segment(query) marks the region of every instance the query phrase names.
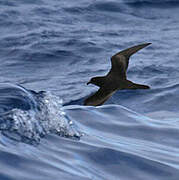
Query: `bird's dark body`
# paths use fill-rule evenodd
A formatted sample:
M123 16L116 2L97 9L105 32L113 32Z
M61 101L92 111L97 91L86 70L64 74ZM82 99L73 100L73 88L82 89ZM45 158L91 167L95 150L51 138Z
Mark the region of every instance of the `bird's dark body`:
M93 84L100 87L100 88L96 93L89 97L85 100L84 105L98 106L101 105L109 98L118 90L125 89L149 89L149 87L150 86L137 84L127 80L126 72L129 64L129 59L131 55L135 53L139 50L151 44L152 43L145 43L147 44L143 44L129 48L118 53L113 56L112 55L111 62L112 66L109 72L106 76L98 77L94 77L86 84Z

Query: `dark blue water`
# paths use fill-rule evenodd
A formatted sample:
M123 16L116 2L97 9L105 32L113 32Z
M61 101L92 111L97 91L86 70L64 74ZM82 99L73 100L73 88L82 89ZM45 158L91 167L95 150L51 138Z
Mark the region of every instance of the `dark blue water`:
M0 180L50 180L54 179L71 180L152 180L179 180L179 174L179 85L179 2L175 0L108 0L104 1L98 0L80 0L76 1L70 0L27 0L0 0L0 116ZM86 86L86 82L92 77L106 74L110 67L110 56L121 50L144 42L152 42L150 46L142 50L131 58L128 74L128 78L135 82L151 86L150 90L120 90L101 107L86 107L82 105L85 98L98 89L93 86Z

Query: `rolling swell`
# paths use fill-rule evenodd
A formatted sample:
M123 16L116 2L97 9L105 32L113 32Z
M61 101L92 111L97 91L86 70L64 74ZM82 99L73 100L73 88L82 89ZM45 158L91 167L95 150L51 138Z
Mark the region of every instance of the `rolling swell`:
M1 177L9 179L21 179L31 177L30 179L49 179L58 175L60 178L71 179L105 179L115 179L119 177L128 179L134 176L138 179L144 178L147 179L155 178L176 180L179 174L177 153L179 148L178 143L178 138L179 134L177 113L173 113L173 118L167 119L154 118L155 114L151 119L152 114L146 116L135 112L123 106L117 105L107 105L96 108L73 105L62 107L61 102L58 97L46 92L38 92L30 91L18 86L7 84L1 84L1 90L6 88L6 96L1 93L1 97L6 99L8 94L14 97L19 97L24 103L15 108L16 101L13 101L15 107L1 113L1 139L0 143L1 151L0 157L4 168L8 168L11 170L5 173L1 169L0 171L3 175ZM23 163L23 177L16 173L16 177L12 176L12 170L18 172L22 167ZM80 141L75 141L76 137L80 138ZM11 159L10 163L6 163L7 159ZM36 168L42 169L37 173ZM25 103L29 105L23 109ZM8 89L14 90L7 93ZM76 125L71 126L73 121ZM28 98L26 100L20 96ZM45 172L43 169L49 169Z
M107 177L114 179L118 177L131 178L131 176L126 171L126 169L135 174L135 178L141 179L141 174L136 173L142 171L142 177L148 179L152 178L162 179L175 178L178 174L177 160L175 161L176 152L178 147L177 139L178 135L178 123L177 119L175 124L173 120L165 122L162 120L153 119L134 112L122 106L116 105L107 105L99 108L70 106L66 106L65 110L70 118L76 119L81 117L78 121L80 129L88 135L82 138L81 142L86 144L92 146L91 153L87 152L86 156L90 158L90 162L97 164L97 170L105 170ZM83 150L79 151L83 154Z

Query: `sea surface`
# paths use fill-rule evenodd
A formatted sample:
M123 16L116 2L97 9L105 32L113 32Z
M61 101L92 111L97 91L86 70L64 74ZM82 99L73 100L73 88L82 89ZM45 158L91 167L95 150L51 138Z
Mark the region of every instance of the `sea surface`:
M57 0L0 0L0 180L145 180L179 180L179 175L179 0L172 0ZM92 85L85 85L91 77L104 75L110 70L110 56L124 49L141 43L153 43L131 57L128 72L128 79L134 82L148 85L152 88L148 90L121 90L116 93L102 106L97 107L83 106L83 100L99 89Z

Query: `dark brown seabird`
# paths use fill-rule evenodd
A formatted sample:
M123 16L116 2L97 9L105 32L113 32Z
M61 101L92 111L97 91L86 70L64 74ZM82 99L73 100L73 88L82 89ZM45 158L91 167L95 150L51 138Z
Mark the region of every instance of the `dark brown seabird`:
M100 87L98 91L84 101L84 105L93 106L97 106L101 105L113 95L117 90L128 89L149 89L150 87L146 85L137 84L132 82L128 80L126 76L126 72L128 67L129 61L130 56L132 55L141 49L151 44L152 43L144 43L146 44L141 44L124 50L117 53L111 57L111 62L112 66L109 72L106 76L98 77L93 77L86 85L90 84L90 83Z

